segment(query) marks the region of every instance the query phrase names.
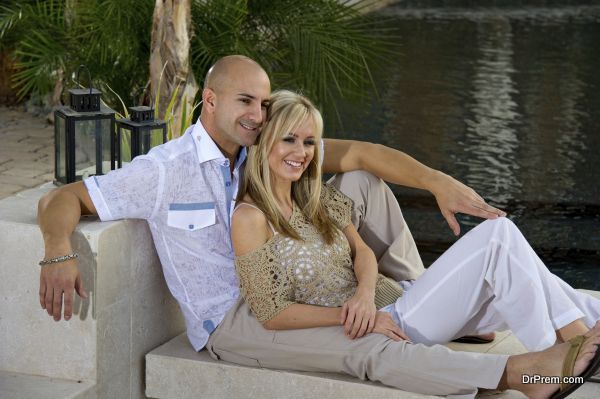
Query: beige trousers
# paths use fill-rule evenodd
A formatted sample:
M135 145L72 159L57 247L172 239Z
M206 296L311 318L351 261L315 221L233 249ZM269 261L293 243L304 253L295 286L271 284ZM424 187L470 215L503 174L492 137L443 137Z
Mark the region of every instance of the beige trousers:
M352 199L354 203L352 220L360 235L365 242L373 251L377 259L380 272L396 281L413 280L420 276L425 270L412 235L404 219L398 203L390 188L380 179L369 173L362 171L355 171L334 176L329 182L343 193Z
M350 340L344 335L342 327L327 327L282 331L272 331L264 329L251 313L248 306L240 299L209 338L207 349L213 358L244 365L289 370L344 373L363 379L378 381L386 385L409 391L429 394L473 397L478 388L496 388L504 370L508 356L459 352L452 351L441 345L428 346L403 342L395 342L380 334L371 334L356 340ZM387 186L380 180L364 172L352 172L334 178L334 185L355 201L355 222L367 243L375 248L380 267L389 275L398 280L416 278L424 269L412 237L405 223L396 200Z

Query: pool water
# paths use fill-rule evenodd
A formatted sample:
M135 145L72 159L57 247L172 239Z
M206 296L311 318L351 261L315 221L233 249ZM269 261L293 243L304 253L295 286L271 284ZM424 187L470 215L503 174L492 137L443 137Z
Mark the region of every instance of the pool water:
M342 104L343 125L332 136L379 142L402 150L428 165L452 175L472 187L490 203L507 211L551 270L578 288L600 289L600 6L590 2L550 2L551 6L527 7L518 2L513 6L461 7L461 2L401 2L380 11L400 31L402 48L393 66L378 74L379 98L374 98L369 107L361 110ZM431 197L421 191L394 187L425 261L428 265L455 240ZM480 221L474 218L461 217L463 233Z

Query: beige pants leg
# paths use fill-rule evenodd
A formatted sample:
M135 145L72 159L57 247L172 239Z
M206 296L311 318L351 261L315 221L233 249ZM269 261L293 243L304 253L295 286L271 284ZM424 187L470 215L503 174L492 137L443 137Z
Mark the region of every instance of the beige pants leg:
M428 346L393 341L380 334L371 334L356 340L350 340L344 335L342 327L326 327L284 331L266 331L251 313L246 303L239 299L220 325L211 335L207 347L213 358L244 365L290 370L345 373L363 379L378 381L386 385L413 392L438 395L474 395L477 387L494 389L497 385L506 365L507 356L452 351L441 345Z
M425 270L412 235L404 219L397 201L391 190L382 180L367 172L361 171L354 171L334 176L329 182L354 201L353 222L364 241L375 253L381 273L397 281L415 279L422 274Z

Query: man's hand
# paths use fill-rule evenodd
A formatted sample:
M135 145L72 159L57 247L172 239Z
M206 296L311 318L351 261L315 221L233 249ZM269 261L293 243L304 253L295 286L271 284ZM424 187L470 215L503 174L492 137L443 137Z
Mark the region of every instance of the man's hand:
M505 212L487 204L483 198L477 194L474 190L448 175L438 172L434 180L432 181L430 190L435 197L442 214L455 235L460 235L460 226L455 216L456 213L462 213L487 219L494 219L498 217L506 216Z
M372 333L379 333L384 335L390 338L395 341L399 341L404 340L411 341L410 339L394 321L389 313L385 312L377 311L375 319L375 325Z
M355 295L342 305L341 324L343 324L345 333L350 339L360 338L367 333L372 333L375 323L376 307L374 301L374 293L359 290L355 291Z
M49 315L53 317L55 321L61 320L61 311L64 298L64 319L69 320L72 315L73 295L75 290L81 298L87 298L87 294L83 286L76 260L73 259L68 261L51 265L43 266L40 275L40 279L39 298L41 307L47 311Z

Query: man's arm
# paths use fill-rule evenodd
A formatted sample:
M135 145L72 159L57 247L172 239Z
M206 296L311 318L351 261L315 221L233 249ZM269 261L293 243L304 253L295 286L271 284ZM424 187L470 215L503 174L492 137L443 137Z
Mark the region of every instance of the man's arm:
M365 170L388 182L401 185L430 191L435 197L442 213L455 235L460 234L460 226L455 217L455 213L463 213L487 219L506 215L503 211L489 205L473 190L450 176L426 166L403 152L378 144L350 140L324 139L325 155L322 168L324 173L333 173L346 172L354 170Z
M79 221L82 214L95 214L96 211L85 186L83 182L77 182L56 189L43 196L38 203L38 222L43 236L45 247L45 254L44 259L48 259L73 253L70 238ZM83 286L76 260L72 259L68 261L41 267L39 297L41 307L47 310L48 314L54 317L55 322L61 319L61 310L64 296L64 320L69 320L72 314L73 290L82 298L88 298Z

